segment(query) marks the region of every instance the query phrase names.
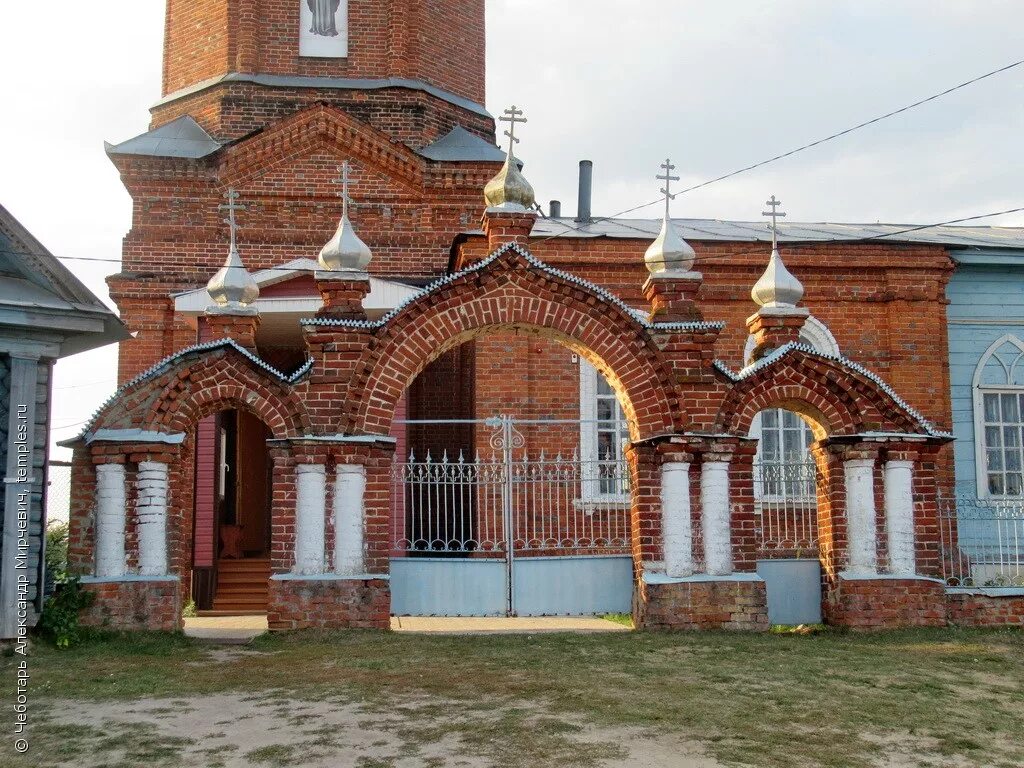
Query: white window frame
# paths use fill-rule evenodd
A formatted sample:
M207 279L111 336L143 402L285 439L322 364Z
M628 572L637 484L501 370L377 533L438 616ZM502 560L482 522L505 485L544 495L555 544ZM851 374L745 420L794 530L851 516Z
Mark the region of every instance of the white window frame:
M840 356L840 348L834 336L825 324L813 316L808 316L800 333L800 341L825 354ZM762 412L758 412L753 419L748 433L750 437L758 439L758 449L754 459L755 465L760 464L761 458ZM780 502L785 498L772 495L762 495L760 484L755 482L754 491L755 501ZM749 360L754 348L755 342L753 335L749 335L744 350L744 360ZM807 504L817 503L817 498L808 496ZM799 497L797 501L802 501L804 497ZM780 413L780 425L782 417Z
M602 374L591 364L580 356L579 361L580 383L580 437L581 497L578 501L584 504L621 504L626 505L630 503L630 494L608 494L596 492L599 485L597 471L599 459L598 448L597 377Z
M984 394L1024 394L1024 385L1011 385L1015 368L1024 358L1024 341L1012 334L1005 334L990 345L982 355L976 367L972 381L977 499L1007 500L1024 501L1024 492L1018 495L994 494L989 492L985 435ZM982 384L982 377L986 368L994 356L1003 368L1006 378L1006 384ZM1002 359L995 356L996 352L1007 343L1016 347L1020 354L1008 367ZM1024 416L1019 416L1021 423L1024 424Z

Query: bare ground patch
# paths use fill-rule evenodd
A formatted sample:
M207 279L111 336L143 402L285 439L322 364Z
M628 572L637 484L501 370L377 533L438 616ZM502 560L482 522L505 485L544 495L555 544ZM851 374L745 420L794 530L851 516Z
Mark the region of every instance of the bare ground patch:
M203 768L247 768L251 766L301 766L311 768L498 768L504 766L598 766L612 768L641 765L651 768L715 768L721 764L708 757L696 742L635 728L598 727L558 717L531 703L470 710L461 702L421 700L384 708L339 697L313 702L270 695L220 694L174 700L144 699L128 703L58 701L49 706L36 729L34 753L40 768L101 768L105 766L175 766ZM520 739L523 733L531 734L528 743Z

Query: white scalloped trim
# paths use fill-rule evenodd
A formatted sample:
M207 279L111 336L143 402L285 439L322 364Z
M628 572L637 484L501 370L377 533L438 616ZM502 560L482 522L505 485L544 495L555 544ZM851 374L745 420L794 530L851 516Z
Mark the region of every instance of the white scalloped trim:
M579 277L549 266L516 243L505 243L485 259L456 273L442 277L427 285L419 295L409 297L376 321L317 318L302 319L300 323L304 325L340 327L367 330L375 330L385 326L411 303L465 276L484 269L509 250L514 250L526 259L528 263L551 275L589 291L620 309L648 330L722 330L725 326L725 322L707 322L701 321L669 323L651 323L644 313L627 305L619 298L605 289Z
M759 360L735 373L724 363L717 359L713 361L714 367L735 382L741 381L772 365L792 351L800 351L819 358L830 360L865 376L876 384L905 412L917 421L929 435L937 437L952 437L951 433L938 430L914 408L907 403L878 375L861 365L843 356L823 352L805 344L790 342L776 349Z
M111 405L130 388L162 372L171 364L186 355L195 352L203 352L221 348L233 348L259 367L287 384L294 384L313 368L314 361L312 356L292 374L287 375L270 365L231 338L225 338L189 346L164 358L120 387L98 407L90 417L77 439L84 439L89 435L96 420L106 408Z

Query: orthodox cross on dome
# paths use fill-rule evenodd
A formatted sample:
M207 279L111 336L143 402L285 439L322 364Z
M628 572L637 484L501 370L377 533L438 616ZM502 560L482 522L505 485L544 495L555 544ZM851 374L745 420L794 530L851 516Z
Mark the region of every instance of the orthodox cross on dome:
M515 144L520 142L520 139L516 138L515 133L515 128L517 123L525 124L529 121L525 117L520 117L524 114L524 110L518 109L516 105L513 105L505 110L503 116L499 116L499 121L510 123L510 130L504 131L504 135L510 139L509 150L509 154L513 154Z
M229 201L225 204L220 204L217 210L224 211L228 211L228 218L222 220L229 225L231 250L235 250L237 246L236 241L236 236L238 227L235 214L236 211L246 210L246 206L239 204L237 201L240 195L234 188L229 188L224 197Z
M340 195L343 202L343 217L347 217L349 204L351 200L349 193L350 187L353 183L349 174L350 168L349 160L345 160L338 170L341 172L341 178L333 180L333 183L342 185L342 189Z
M781 201L778 201L773 194L770 199L765 204L771 207L771 211L762 212L762 216L771 217L772 221L770 228L772 232L772 237L773 249L777 248L777 219L786 217L786 213L777 211L777 207L781 205Z
M660 190L665 196L665 216L668 220L670 212L670 202L677 196L671 192L671 181L680 181L680 177L672 175L672 171L677 167L671 163L671 159L666 159L665 163L660 167L665 171L664 175L657 175L657 179L665 181L665 187Z

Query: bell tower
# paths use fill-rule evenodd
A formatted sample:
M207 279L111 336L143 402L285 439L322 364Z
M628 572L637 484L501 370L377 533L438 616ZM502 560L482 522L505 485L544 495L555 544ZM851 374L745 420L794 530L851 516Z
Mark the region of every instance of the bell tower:
M313 102L336 105L415 149L432 142L458 124L483 137L493 139L493 125L483 106L485 99L485 0L197 0L167 0L165 27L162 97L153 110L152 129L188 113L217 141L229 141L252 132Z

